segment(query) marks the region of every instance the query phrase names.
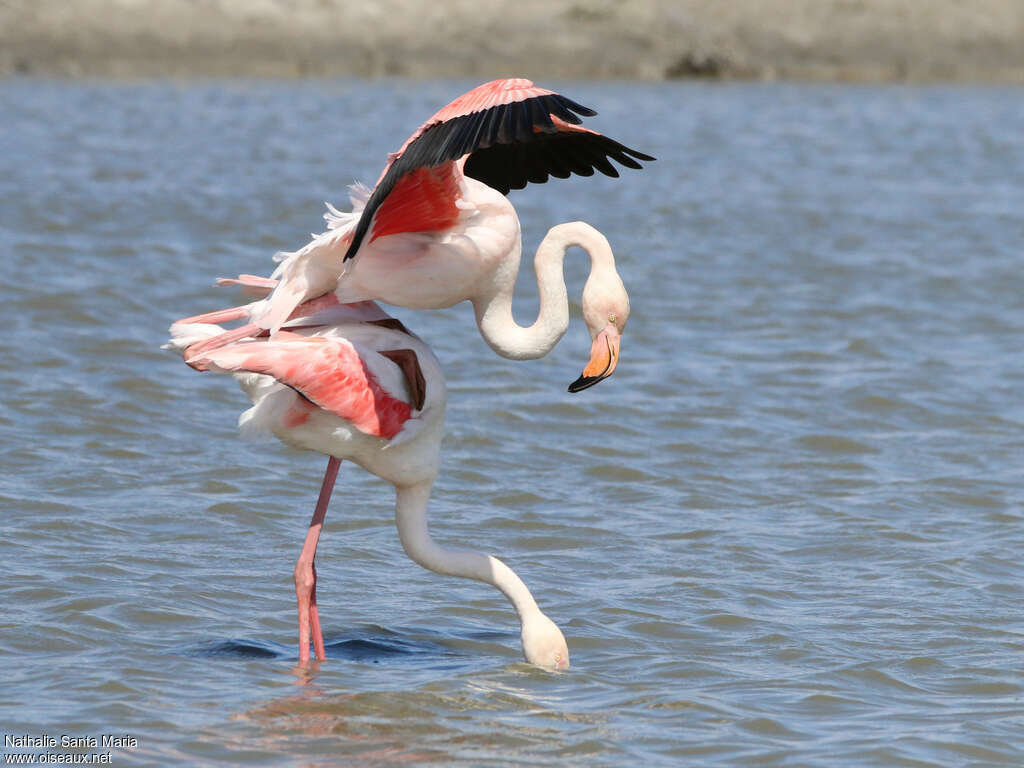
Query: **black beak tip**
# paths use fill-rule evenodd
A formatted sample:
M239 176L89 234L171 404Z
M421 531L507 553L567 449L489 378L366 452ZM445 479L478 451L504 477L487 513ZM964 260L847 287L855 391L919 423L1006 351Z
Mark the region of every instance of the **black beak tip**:
M581 376L568 386L568 392L575 393L586 389L600 382L605 377L597 376Z

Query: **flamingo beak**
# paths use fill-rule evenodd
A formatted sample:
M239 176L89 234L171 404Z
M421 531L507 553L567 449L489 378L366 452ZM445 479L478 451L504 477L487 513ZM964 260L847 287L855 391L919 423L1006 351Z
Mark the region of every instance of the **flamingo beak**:
M611 375L615 369L619 359L620 341L620 335L618 329L610 322L593 340L590 360L579 378L569 385L568 390L571 393L579 392L592 386Z

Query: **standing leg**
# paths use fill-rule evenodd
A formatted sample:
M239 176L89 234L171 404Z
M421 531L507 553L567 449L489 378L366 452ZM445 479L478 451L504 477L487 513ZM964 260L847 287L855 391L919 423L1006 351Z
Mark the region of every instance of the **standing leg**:
M298 604L299 632L299 661L304 664L310 660L309 642L311 631L314 647L315 657L322 660L326 657L316 602L316 587L315 554L326 511L341 461L335 457L330 457L318 500L294 574Z

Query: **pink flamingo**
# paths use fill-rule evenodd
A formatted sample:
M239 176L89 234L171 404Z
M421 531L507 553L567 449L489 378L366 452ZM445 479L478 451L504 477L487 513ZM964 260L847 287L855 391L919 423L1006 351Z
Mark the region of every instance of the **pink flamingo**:
M311 638L316 659L326 658L316 599L315 550L341 460L347 458L396 486L396 521L402 546L413 561L437 573L473 578L495 586L510 600L520 619L523 654L529 663L552 668L569 667L568 649L562 632L540 609L526 586L508 566L493 556L438 546L429 535L426 516L428 500L438 469L446 395L444 379L438 361L428 346L371 302L342 306L330 294L298 307L284 327L272 336L265 332L218 346L191 360L195 367L234 374L254 403L239 419L242 432L270 432L290 446L328 454L329 460L318 501L294 573L298 606L300 663L309 662ZM184 319L172 325L169 347L184 351L224 331L217 323L246 318L252 305ZM274 281L244 275L231 281L255 292L272 290Z
M205 341L187 353L187 359L200 366L206 352L264 329L277 330L301 303L333 292L341 303L375 300L415 309L443 308L468 299L474 306L477 324L484 339L500 355L514 359L535 359L548 353L568 328L569 314L562 265L567 248L579 246L589 253L592 268L582 295L583 316L592 340L590 361L569 391L579 391L609 376L618 364L621 336L629 314L629 302L607 240L594 228L581 222L559 225L549 230L534 258L541 306L535 323L518 326L512 312L512 296L521 256L521 232L517 214L505 195L509 190L571 174L592 175L595 169L611 177L619 174L610 159L632 169L653 158L582 126L580 116L594 116L595 111L524 79L500 79L480 86L449 103L421 126L389 160L373 191L357 190L352 214L342 214L329 206L327 230L298 251L285 254L273 277L281 281L269 298L248 312L248 324Z

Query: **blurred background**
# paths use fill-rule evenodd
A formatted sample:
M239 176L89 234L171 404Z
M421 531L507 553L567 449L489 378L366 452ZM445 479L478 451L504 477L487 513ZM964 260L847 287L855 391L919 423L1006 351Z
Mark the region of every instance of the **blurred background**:
M1024 3L1016 0L743 0L713 3L696 0L499 0L483 3L471 0L422 3L412 0L353 2L346 0L1 0L0 5L0 73L99 76L341 76L488 77L512 72L530 77L659 79L683 77L881 81L983 80L1024 82Z

